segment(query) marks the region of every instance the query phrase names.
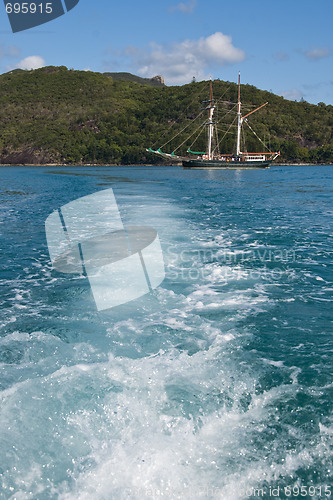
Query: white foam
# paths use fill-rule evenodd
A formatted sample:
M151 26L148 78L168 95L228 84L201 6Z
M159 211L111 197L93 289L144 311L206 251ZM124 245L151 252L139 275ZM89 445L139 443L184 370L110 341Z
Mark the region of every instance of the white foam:
M282 361L276 361L263 358L262 358L265 363L272 366L281 368L284 367L284 362Z

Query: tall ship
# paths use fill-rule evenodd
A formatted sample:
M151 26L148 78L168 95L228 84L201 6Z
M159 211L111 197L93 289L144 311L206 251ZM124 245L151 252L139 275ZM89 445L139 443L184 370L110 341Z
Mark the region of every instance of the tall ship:
M238 79L238 95L236 116L235 120L237 121L236 127L235 150L233 153L220 153L220 141L218 135L217 123L214 119L214 112L217 106L213 97L212 81L209 82L209 99L203 102L203 110L208 111L208 118L198 126L199 134L203 127L206 132L206 151L197 152L192 150L193 144L188 147L184 156L177 153L177 151L184 143L184 141L170 153L163 152L161 148L169 144L167 143L157 149L147 148L148 152L154 153L172 161L181 162L184 169L234 169L267 168L280 154L280 152L271 152L252 128L248 122L248 117L268 104L267 102L256 108L244 115L242 113L241 95L240 73ZM245 123L261 143L265 147L266 151L261 153L251 153L242 151L241 145L242 130ZM190 137L194 135L196 131L193 132Z

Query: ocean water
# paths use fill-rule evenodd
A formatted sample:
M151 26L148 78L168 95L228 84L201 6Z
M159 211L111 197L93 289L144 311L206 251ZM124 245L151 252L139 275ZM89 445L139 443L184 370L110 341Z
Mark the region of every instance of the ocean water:
M268 170L185 171L178 167L24 167L0 167L0 210L1 252L0 345L0 499L117 500L155 498L194 499L301 498L328 498L333 494L332 467L333 420L332 415L332 326L333 166L272 167ZM154 292L122 306L98 314L85 276L67 275L52 269L46 243L44 223L49 214L71 200L112 187L125 225L147 225L157 229L164 253L166 279Z

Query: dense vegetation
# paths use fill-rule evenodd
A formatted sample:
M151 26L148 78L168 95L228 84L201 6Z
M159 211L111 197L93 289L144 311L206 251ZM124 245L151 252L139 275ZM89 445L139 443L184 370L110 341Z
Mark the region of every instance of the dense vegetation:
M115 80L124 80L151 86L162 86L164 85L164 81L163 77L159 76L156 76L152 78L144 78L134 75L130 73L122 72L105 72L107 73L102 73L106 76L112 77Z
M191 133L198 122L194 119L202 106L201 101L207 97L208 89L207 82L192 83L182 86L169 87L143 82L117 79L107 74L69 70L64 67L48 67L32 71L14 71L0 76L0 162L5 163L42 163L131 164L164 162L161 158L145 151L146 147L161 147L171 137L178 133L177 139L163 147L163 151L170 152ZM256 107L269 100L269 105L250 117L248 121L272 151L281 151L281 161L296 162L333 163L333 106L322 103L312 105L306 102L293 102L244 84L241 91L242 101ZM225 115L226 123L221 133L225 136L220 150L231 152L234 146L233 124L227 122L237 99L237 86L231 82L214 81L214 96L219 105L216 114ZM251 133L247 141L248 151L259 151L263 147ZM199 137L196 151L204 147L204 137ZM188 130L182 132L186 125Z

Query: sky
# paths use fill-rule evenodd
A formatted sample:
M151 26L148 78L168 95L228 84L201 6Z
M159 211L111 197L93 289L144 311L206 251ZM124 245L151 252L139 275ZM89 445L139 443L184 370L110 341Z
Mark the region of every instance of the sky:
M45 24L22 32L12 33L4 5L0 14L0 74L15 68L31 69L47 65L64 65L70 68L103 72L128 72L144 77L162 76L167 85L181 85L196 80L218 79L236 82L240 70L242 83L247 83L293 100L303 99L314 104L321 102L333 105L333 0L94 0L80 0L77 6L62 16Z

